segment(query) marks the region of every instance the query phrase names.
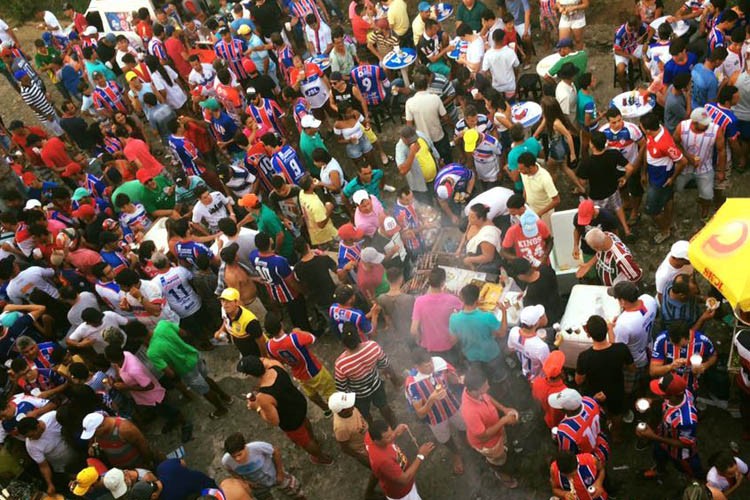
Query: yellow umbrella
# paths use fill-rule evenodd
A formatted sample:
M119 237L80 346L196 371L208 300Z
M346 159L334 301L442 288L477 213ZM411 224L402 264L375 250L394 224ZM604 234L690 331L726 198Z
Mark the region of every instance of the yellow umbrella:
M694 268L699 272L727 298L734 307L750 311L750 198L731 198L726 201L702 229L690 239L689 258Z

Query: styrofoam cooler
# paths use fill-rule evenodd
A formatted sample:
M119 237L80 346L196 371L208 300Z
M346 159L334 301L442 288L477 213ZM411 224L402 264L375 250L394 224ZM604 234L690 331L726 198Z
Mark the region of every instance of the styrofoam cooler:
M593 345L590 338L582 328L592 314L602 316L605 320L610 321L619 314L620 309L618 301L607 294L607 287L603 286L581 285L574 285L572 289L564 314L560 321L561 331L563 341L559 348L566 355L565 368L575 368L579 354ZM569 329L573 329L573 333L568 333Z
M556 273L559 295L567 295L578 282L576 272L581 263L572 257L574 239L573 238L574 229L573 222L577 209L572 209L558 212L554 212L551 216L551 226L550 230L554 239L554 243L550 258L551 267Z

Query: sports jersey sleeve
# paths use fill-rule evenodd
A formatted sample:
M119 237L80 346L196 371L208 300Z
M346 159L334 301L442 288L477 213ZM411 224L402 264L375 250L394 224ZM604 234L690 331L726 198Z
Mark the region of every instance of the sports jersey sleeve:
M701 332L699 332L702 338L703 345L705 346L703 356L704 359L713 356L716 352L715 347L713 343L709 338L709 337L705 335Z
M666 338L665 334L662 334L657 337L652 350L651 359L652 363L660 364L664 364L666 360Z
M357 320L356 324L359 330L363 333L368 336L372 334L373 330L373 326L370 320L362 313Z
M622 50L623 48L623 37L625 33L625 31L624 26L620 26L617 30L614 37L614 48Z
M307 332L301 331L297 331L291 334L300 346L305 346L312 345L315 341L315 337L311 334Z
M507 230L502 242L502 247L506 249L511 249L515 246L517 230L516 232L516 225L513 225Z
M292 273L291 267L286 259L281 256L276 264L276 273L283 278L289 277Z
M542 237L544 239L550 238L551 234L549 228L545 222L541 220L538 220L537 222L539 233Z

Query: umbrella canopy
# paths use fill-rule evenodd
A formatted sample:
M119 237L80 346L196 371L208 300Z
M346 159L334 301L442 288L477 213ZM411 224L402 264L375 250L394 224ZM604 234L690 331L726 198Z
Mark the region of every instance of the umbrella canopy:
M746 311L750 311L750 198L733 198L727 200L706 225L691 239L688 254L692 265L699 272L727 298L732 305Z

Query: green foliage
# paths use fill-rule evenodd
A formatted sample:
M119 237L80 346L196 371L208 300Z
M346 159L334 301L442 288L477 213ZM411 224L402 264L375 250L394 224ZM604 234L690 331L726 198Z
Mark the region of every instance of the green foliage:
M66 20L60 19L62 6L69 1L74 5L79 12L83 12L89 4L88 0L4 0L0 2L0 14L18 22L25 22L31 20L36 12L40 10L50 10L56 14L63 25L67 24Z

